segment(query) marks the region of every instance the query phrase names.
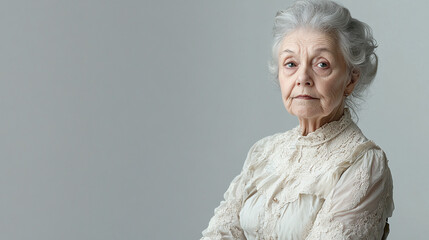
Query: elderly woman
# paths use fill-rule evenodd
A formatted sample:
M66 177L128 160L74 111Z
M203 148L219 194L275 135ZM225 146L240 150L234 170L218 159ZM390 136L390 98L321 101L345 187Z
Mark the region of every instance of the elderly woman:
M347 9L333 2L325 0L305 0L296 2L292 7L276 15L274 28L273 60L271 68L280 85L282 100L287 111L298 118L300 125L291 130L266 137L258 141L250 148L241 173L235 177L224 195L225 200L216 208L207 228L203 232L203 239L378 239L385 239L388 232L387 220L392 214L394 207L392 196L392 179L385 154L375 143L367 139L351 118L350 109L354 100L359 98L364 90L374 79L377 67L377 58L374 52L376 45L368 25L351 17Z

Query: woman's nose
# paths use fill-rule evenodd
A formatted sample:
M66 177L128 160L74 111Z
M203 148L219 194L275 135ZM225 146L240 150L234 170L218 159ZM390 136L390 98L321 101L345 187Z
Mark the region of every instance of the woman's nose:
M301 66L301 68L299 69L297 78L296 83L297 86L313 86L313 81L309 73L308 72L310 69L309 70L307 66Z

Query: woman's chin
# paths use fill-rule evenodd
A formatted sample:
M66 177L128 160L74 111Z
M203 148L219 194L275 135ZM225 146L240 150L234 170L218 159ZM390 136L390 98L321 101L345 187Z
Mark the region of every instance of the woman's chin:
M297 117L299 119L311 119L316 118L319 116L323 116L323 114L320 110L319 108L311 107L296 107L298 108L294 108L290 111L289 112L293 115Z

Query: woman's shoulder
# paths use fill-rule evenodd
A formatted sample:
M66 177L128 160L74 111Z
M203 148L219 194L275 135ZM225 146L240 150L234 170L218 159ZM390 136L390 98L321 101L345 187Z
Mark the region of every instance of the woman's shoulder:
M264 160L273 152L276 147L283 143L287 135L287 132L276 132L276 133L263 137L256 141L251 147L248 153L247 159L245 163L245 166L257 165L260 167L265 162Z
M262 146L264 146L278 142L278 140L285 134L281 132L278 132L264 137L263 137L257 141L256 141L255 145Z
M376 144L373 140L367 138L356 124L352 124L351 131L347 135L351 136L350 139L347 139L349 143L354 141L354 145L352 153L352 158L356 160L362 159L373 158L383 162L385 161L387 162L386 154L385 153L380 146ZM355 134L349 134L353 132Z
M390 177L390 170L388 164L388 160L385 152L374 141L370 140L366 140L357 145L346 159L346 160L342 162L337 165L342 172L346 171L355 173L352 175L358 178L362 176L367 176L371 178L371 179L385 175Z
M369 163L374 166L378 166L378 167L380 171L384 171L388 166L388 160L386 156L386 154L375 142L371 140L368 140L364 142L360 144L359 144L353 153L354 157L357 161L361 161Z

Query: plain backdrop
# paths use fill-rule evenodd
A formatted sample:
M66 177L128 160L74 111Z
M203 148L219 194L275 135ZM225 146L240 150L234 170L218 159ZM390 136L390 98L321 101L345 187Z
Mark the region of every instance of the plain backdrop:
M290 5L290 0L250 1L227 0L207 1L67 0L11 1L0 0L0 239L14 240L159 239L199 239L232 179L239 173L250 146L263 137L295 127L299 123L283 108L279 90L270 78L267 66L270 55L273 18L277 11ZM359 113L359 125L367 137L375 141L387 154L394 181L395 212L391 220L391 240L426 239L429 234L428 179L428 82L429 30L427 23L428 1L345 0L340 2L351 10L352 15L370 25L378 42L379 72Z

